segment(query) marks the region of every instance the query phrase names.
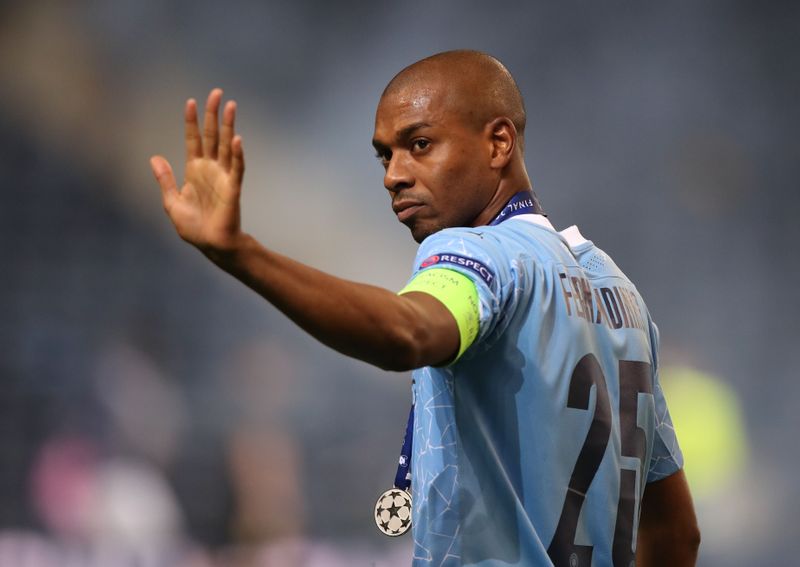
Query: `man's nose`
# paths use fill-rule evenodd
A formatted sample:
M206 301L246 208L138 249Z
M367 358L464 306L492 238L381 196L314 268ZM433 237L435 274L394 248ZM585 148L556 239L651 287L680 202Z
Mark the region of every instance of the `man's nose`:
M405 158L401 155L395 154L390 160L386 168L384 179L384 187L391 192L395 193L414 185L414 178L411 173Z

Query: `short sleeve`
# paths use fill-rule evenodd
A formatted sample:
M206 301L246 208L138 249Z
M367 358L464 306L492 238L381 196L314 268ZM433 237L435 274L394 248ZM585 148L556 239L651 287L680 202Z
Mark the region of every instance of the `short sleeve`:
M513 277L499 241L486 230L459 228L453 228L440 231L429 237L420 245L415 261L411 280L424 270L442 268L455 271L470 279L475 285L478 293L479 307L479 324L477 337L467 354L494 334L501 331L502 321L506 320L509 309L513 309Z
M683 467L683 456L679 446L669 411L660 384L657 378L654 391L656 416L655 437L647 478L648 483L666 478L679 470Z
M653 449L649 465L647 479L648 483L663 479L683 468L684 461L682 453L678 443L676 434L659 379L658 364L658 348L659 336L657 326L650 320L650 332L655 372L653 393L655 400L655 424Z

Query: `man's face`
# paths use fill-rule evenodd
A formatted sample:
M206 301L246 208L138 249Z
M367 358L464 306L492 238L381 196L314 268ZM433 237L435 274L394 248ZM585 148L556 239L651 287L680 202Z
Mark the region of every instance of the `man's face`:
M373 144L385 169L384 184L391 196L393 209L401 222L408 226L417 242L444 228L458 226L470 226L492 197L496 182L496 175L489 166L491 151L491 140L456 107L443 88L414 86L403 88L382 98L377 110Z

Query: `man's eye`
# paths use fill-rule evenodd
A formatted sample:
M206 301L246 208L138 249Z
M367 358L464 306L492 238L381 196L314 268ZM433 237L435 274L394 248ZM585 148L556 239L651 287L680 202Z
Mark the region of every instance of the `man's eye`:
M384 152L379 152L375 154L375 158L383 165L385 166L389 162L391 158L391 154L383 153Z
M417 139L412 142L412 149L417 151L421 151L426 149L430 146L430 141L425 139Z

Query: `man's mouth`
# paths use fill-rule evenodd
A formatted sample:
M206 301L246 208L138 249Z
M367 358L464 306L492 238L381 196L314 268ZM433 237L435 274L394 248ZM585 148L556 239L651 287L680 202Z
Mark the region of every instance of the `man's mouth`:
M399 221L404 222L424 207L424 204L416 202L407 201L405 202L400 202L393 205L393 209L396 214Z

